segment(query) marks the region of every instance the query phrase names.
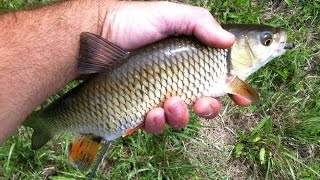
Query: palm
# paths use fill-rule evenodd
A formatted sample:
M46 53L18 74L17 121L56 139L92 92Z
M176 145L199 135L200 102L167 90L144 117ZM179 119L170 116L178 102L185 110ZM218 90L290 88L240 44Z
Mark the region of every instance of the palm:
M108 15L106 19L102 34L103 37L127 50L131 50L159 40L171 35L179 34L190 35L194 35L199 39L205 43L212 46L224 48L231 46L235 38L221 30L220 26L214 19L208 11L202 8L179 4L175 4L166 2L154 2L150 3L146 2L126 2L121 4L108 12Z
M162 15L154 13L155 10L150 7L151 6L141 5L141 2L133 5L129 4L125 4L119 8L111 12L106 20L106 26L102 34L103 37L125 49L129 50L134 49L166 37L168 34L162 28L165 24L165 21L159 17ZM138 6L141 8L135 8L131 6Z

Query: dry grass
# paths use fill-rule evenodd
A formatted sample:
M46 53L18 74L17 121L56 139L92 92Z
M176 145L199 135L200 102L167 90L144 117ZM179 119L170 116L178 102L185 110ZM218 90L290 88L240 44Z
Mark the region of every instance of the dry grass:
M223 98L224 106L219 116L213 120L198 119L202 126L193 120L186 129L176 131L167 129L162 136L154 136L140 131L129 137L115 142L102 165L98 175L99 179L228 179L320 179L316 173L320 171L320 149L319 134L310 132L311 128L316 127L318 121L312 121L314 126L309 127L310 119L320 117L320 92L319 88L320 80L320 47L319 4L315 1L304 1L294 2L290 6L284 1L251 1L238 1L196 0L189 3L208 8L220 22L237 23L262 23L284 28L289 33L289 39L297 44L297 48L272 62L249 79L249 83L256 87L261 96L261 103L245 108L236 107L228 98ZM60 137L39 151L30 151L30 141L28 137L31 132L23 128L18 131L0 150L0 178L15 179L44 179L49 178L53 179L66 178L82 179L86 177L69 165L66 156L67 146L70 140L70 135ZM262 146L266 149L266 158L272 162L269 168L267 161L263 165L257 156ZM244 149L248 153L236 158L235 153L235 146L240 143L245 144ZM266 117L273 121L271 127L266 126L256 129ZM261 139L253 143L249 137L255 130ZM22 8L20 0L10 2L14 9ZM0 2L0 10L3 6L8 9L8 4ZM244 132L245 138L241 140L238 132ZM286 133L289 129L296 133ZM274 136L275 140L268 143Z

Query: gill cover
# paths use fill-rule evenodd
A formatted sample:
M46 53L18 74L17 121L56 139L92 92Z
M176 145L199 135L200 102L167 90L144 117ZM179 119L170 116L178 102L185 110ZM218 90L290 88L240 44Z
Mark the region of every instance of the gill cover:
M236 37L236 41L231 48L231 55L230 59L231 63L231 68L230 70L232 75L237 75L240 79L244 80L250 75L266 64L268 62L275 57L282 55L285 51L286 35L284 31L274 28L270 26L260 25L223 25L223 28L234 34Z

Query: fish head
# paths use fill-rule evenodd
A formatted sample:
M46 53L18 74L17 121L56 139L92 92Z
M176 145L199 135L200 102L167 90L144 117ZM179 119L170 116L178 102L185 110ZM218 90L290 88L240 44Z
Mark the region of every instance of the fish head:
M224 25L223 28L234 34L236 38L235 42L231 48L229 56L231 65L230 66L230 74L237 75L240 79L245 80L249 76L267 63L274 58L279 56L285 53L286 49L291 49L295 45L286 43L286 32L280 29L274 28L270 26L262 25Z

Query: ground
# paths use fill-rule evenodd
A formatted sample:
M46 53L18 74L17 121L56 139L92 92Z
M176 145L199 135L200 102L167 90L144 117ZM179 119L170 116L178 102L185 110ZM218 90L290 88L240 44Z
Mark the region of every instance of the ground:
M320 173L320 62L320 33L319 16L320 5L319 1L293 1L289 0L267 1L218 1L212 0L204 1L198 0L183 2L205 7L222 23L247 23L266 24L285 29L289 35L288 39L297 45L295 49L276 59L250 77L248 81L260 94L261 102L247 107L238 107L226 97L223 98L223 108L219 116L213 120L200 119L192 115L190 124L182 130L176 130L166 129L163 135L152 135L139 131L131 136L116 141L111 147L100 168L97 177L103 179L238 179L320 179ZM28 179L35 177L35 179L84 179L85 175L74 168L68 163L66 154L71 138L70 134L57 137L40 150L36 151L30 151L30 129L21 128L0 148L0 178L11 179ZM26 6L26 1L13 0L15 1L0 1L0 10L15 10ZM62 94L66 90L62 90L51 99ZM32 4L37 1L27 1Z

